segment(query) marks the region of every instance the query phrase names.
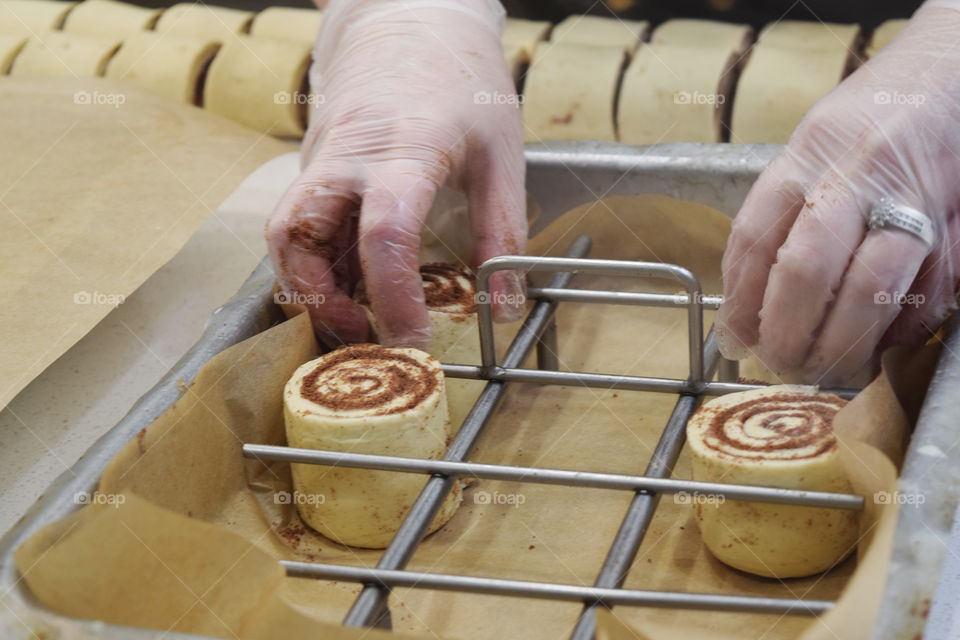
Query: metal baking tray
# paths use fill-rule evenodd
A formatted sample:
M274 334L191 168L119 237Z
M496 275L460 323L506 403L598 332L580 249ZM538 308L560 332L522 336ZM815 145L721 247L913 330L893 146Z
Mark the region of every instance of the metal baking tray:
M536 233L560 214L580 204L613 195L658 193L710 205L733 216L759 173L781 148L776 145L710 145L681 143L640 148L612 143L542 143L527 146L528 191L541 210L531 232ZM946 356L960 347L956 331L949 330L943 353L913 436L899 484L903 493L924 493L926 500L915 507L901 509L883 604L873 638L911 637L920 627L937 584L957 504L959 478L954 461L960 454L952 450L954 419L960 400L952 391L960 382L960 361ZM0 540L0 587L13 605L41 609L22 582L12 559L13 550L36 530L80 507L75 495L94 491L103 468L120 448L176 401L182 380L192 380L200 368L216 353L261 331L283 318L273 301L273 277L268 265L262 263L232 300L213 313L200 340L151 391L141 398L122 421L97 441L71 469L59 476L12 530ZM116 626L93 621L73 620L73 624L97 638L187 638L196 636Z

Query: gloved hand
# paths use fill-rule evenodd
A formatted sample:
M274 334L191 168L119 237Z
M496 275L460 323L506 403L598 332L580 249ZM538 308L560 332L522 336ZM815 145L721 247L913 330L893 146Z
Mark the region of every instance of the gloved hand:
M267 226L266 239L280 287L306 301L317 335L329 345L368 340L368 325L364 312L349 296L362 274L383 344L422 347L429 341L430 330L418 268L418 249L428 211L440 186L447 184L464 192L469 200L470 227L462 232L474 235L474 266L496 255L521 253L525 248L526 232L522 123L512 79L500 45L505 11L497 0L333 0L327 4L310 74L317 100L302 151L303 172L282 197ZM490 280L496 320L516 319L520 306L498 302L522 300L522 279L514 272L499 272Z
M783 151L760 176L735 219L723 261L724 300L716 321L723 355L737 360L752 352L773 372L799 372L809 382L832 386L849 378L882 349L897 343L923 343L956 307L960 193L960 47L955 46L960 25L960 2L942 0L925 4L894 41L817 103L807 114ZM873 205L884 196L922 212L932 219L937 238L932 249L911 233L890 226L868 231L865 221Z

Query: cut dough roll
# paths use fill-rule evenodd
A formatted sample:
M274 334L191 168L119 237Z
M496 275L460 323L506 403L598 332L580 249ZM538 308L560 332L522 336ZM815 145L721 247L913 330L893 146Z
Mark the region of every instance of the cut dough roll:
M199 104L203 77L210 63L220 46L217 41L148 32L133 34L125 40L121 48L111 61L106 76L138 85L181 102Z
M425 350L441 363L479 365L481 361L475 299L475 277L469 269L449 263L432 263L420 267L426 305L431 325L432 337ZM457 431L483 389L485 382L481 380L446 378L445 384L452 436ZM362 281L355 292L355 299L366 311L375 335L377 334L376 320L371 311Z
M29 40L14 60L10 74L20 76L70 76L83 77L104 75L108 62L120 46L121 40L114 38L106 38L54 31L50 31Z
M307 81L307 72L310 61L310 46L284 42L271 39L238 35L226 40L210 66L204 89L204 108L260 131L283 137L301 137L305 131L306 108L310 100Z
M163 9L150 9L114 0L84 0L69 13L63 27L64 31L104 37L126 37L141 31L153 28Z
M732 112L730 141L736 143L786 143L808 110L821 98L839 84L849 69L849 52L843 47L799 49L761 43L755 46L738 82Z
M685 19L673 19L663 23L654 30L650 42L654 45L674 45L703 47L722 52L728 51L742 56L752 42L753 30L749 26L709 20Z
M621 141L640 145L679 141L700 142L722 142L724 134L723 124L732 92L738 55L732 50L684 45L651 44L641 46L624 75L618 106L618 130Z
M49 30L58 29L62 26L65 18L77 2L72 2L56 0L3 0L0 4L0 33L8 35L37 36Z
M225 42L237 34L247 33L254 15L254 13L225 7L194 3L179 3L163 12L156 24L156 32L203 38L212 38Z
M832 425L834 414L847 403L837 396L817 393L815 388L795 385L782 385L727 395L708 401L688 422L687 437L692 456L693 479L700 481L769 486L803 490L850 493L851 486L843 469ZM819 573L839 562L855 549L859 534L858 513L847 510L699 499L693 502L703 541L717 559L735 568L761 576L783 578L805 576Z
M270 38L307 45L312 48L317 39L322 21L322 12L318 10L286 7L268 7L254 17L250 30L252 36Z
M771 23L761 30L757 40L760 43L796 49L842 49L850 53L856 53L862 41L862 34L858 24L845 24L825 23L817 21L802 21L782 20Z
M649 24L645 21L634 21L588 15L572 15L557 24L552 31L550 36L551 42L566 44L578 44L609 47L619 47L629 53L633 52L641 42L645 40L649 32Z
M551 30L552 24L547 21L535 21L508 17L506 20L502 40L505 47L509 46L526 54L528 60L532 55L538 43L546 40Z
M448 419L443 376L439 363L423 351L367 345L353 345L335 350L298 368L284 388L284 410L287 440L291 447L347 452L439 459L447 448ZM303 520L320 533L342 544L367 548L386 547L426 482L425 475L317 465L291 464L297 507ZM451 519L463 496L459 481L435 518L430 529L431 533Z
M614 119L614 104L626 55L620 48L549 42L538 45L526 77L524 90L523 113L526 141L588 139L613 141L617 140Z
M12 36L0 35L0 75L7 74L14 60L23 47L28 38L25 36Z

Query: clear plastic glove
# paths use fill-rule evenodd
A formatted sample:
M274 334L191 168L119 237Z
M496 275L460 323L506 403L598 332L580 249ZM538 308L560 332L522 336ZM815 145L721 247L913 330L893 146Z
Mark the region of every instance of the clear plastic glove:
M368 340L368 323L362 309L349 297L357 281L363 277L383 344L424 347L431 336L418 267L418 251L427 215L438 189L445 183L467 194L472 227L462 232L474 236L474 265L498 255L522 253L527 237L522 123L511 76L500 45L505 12L496 0L333 0L327 4L311 71L311 87L319 95L303 145L303 172L283 196L267 225L266 238L280 287L306 303L318 337L330 345ZM494 315L499 321L517 318L521 308L496 302L521 299L522 292L523 282L517 273L501 272L492 277Z
M716 319L722 354L736 360L753 352L774 373L798 372L809 382L830 385L842 383L866 364L882 349L898 343L923 343L956 308L960 191L960 47L956 47L960 23L960 2L941 1L924 4L896 39L812 108L795 131L786 148L761 175L736 218L723 260L724 301ZM866 220L873 205L883 196L930 216L937 235L932 250L913 234L891 227L867 231Z

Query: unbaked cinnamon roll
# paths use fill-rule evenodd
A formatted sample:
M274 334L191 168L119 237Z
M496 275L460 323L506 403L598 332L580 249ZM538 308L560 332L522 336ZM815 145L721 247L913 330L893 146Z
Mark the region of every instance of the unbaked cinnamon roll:
M835 395L818 393L814 387L781 385L723 396L709 401L692 416L687 427L687 438L693 457L693 478L698 481L769 486L803 490L850 493L851 486L841 464L837 441L832 428L833 417L847 402ZM847 510L755 503L725 499L717 496L701 496L692 501L703 540L715 557L732 567L761 576L783 578L815 574L833 566L855 549L858 538L858 513Z
M425 351L442 363L479 365L481 361L477 323L475 277L469 269L448 263L432 263L420 267L426 305L433 335ZM457 431L483 389L484 381L448 378L445 383L452 433ZM364 287L362 282L355 293L355 300L366 308L375 336L377 332L376 321L370 310Z
M365 344L343 347L299 367L284 388L286 437L291 447L433 459L442 457L448 442L449 427L443 376L438 361L422 351ZM427 480L425 475L301 464L291 464L296 501L301 518L314 529L333 540L350 546L378 548L386 547ZM459 482L431 524L431 532L445 524L455 511L462 497Z

